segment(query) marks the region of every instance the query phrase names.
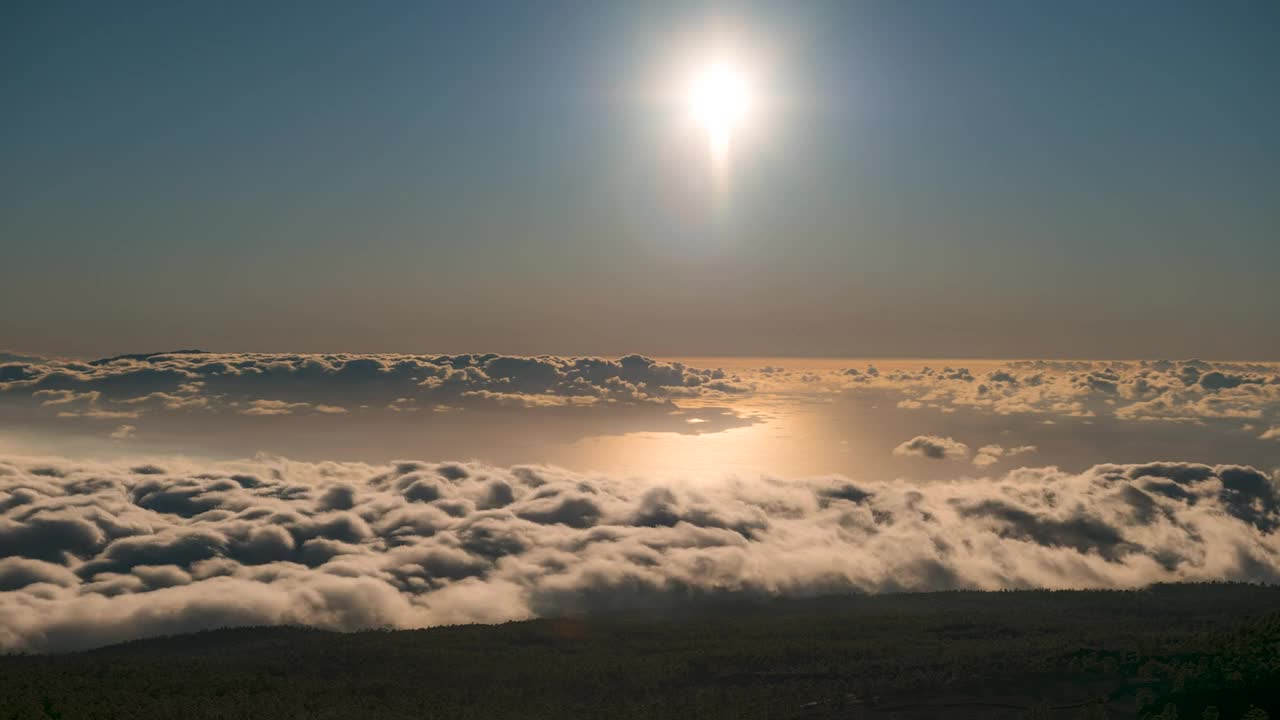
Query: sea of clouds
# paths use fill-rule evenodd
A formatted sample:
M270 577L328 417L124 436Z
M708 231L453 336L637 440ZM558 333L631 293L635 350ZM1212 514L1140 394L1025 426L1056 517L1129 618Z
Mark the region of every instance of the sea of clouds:
M466 412L486 408L512 413L628 413L647 423L696 407L861 399L906 413L1013 418L1026 426L1098 420L1130 426L1176 426L1193 435L1226 427L1251 443L1262 466L1176 462L1106 464L1006 469L1044 456L1034 445L1007 435L970 445L939 433L896 436L881 452L955 470L953 480L907 480L868 466L856 481L837 475L781 478L759 473L600 475L535 464L298 462L266 455L233 463L164 455L109 460L23 454L0 456L0 651L54 651L91 647L134 638L232 625L299 623L328 628L413 627L611 610L657 610L704 599L948 589L1127 587L1180 579L1280 582L1280 365L1186 361L1079 362L1021 361L960 367L907 364L701 368L634 355L616 359L482 355L229 354L177 352L84 361L0 354L0 411L10 424L90 425L124 448L137 441L138 426L175 426L180 418L221 418L189 432L254 423L297 423L324 416L330 433L419 414Z
M1097 417L1132 422L1235 423L1263 440L1280 440L1280 364L1185 361L1013 361L979 372L952 366L814 368L769 366L734 370L701 368L634 355L617 358L497 355L293 354L231 354L188 351L124 356L92 361L48 359L0 353L0 407L17 407L34 415L128 423L143 416L178 413L253 416L321 415L462 410L469 407L544 408L592 408L734 400L771 396L832 396L874 392L890 393L900 409L926 409L1034 416L1041 419Z
M0 650L57 651L91 647L135 638L232 625L301 623L325 628L414 627L611 610L659 610L706 598L951 589L1127 587L1180 579L1280 582L1280 479L1250 466L1181 464L1099 465L1075 474L1051 468L1021 468L996 477L925 483L851 481L837 476L791 479L734 476L675 480L576 473L553 467L407 462L378 466L355 463L302 463L273 458L221 464L168 458L112 462L0 456Z
M337 414L363 410L410 412L485 405L523 408L664 403L678 397L692 397L705 393L741 393L747 388L730 380L723 370L691 368L680 362L662 362L634 354L616 359L550 356L524 357L489 354L440 355L350 354L228 354L184 351L86 361L31 358L0 364L0 402L19 403L65 418L126 420L157 412L222 412L250 416Z
M1273 363L1206 362L1199 360L1171 361L1030 361L1010 361L979 375L964 367L918 368L880 372L875 367L846 369L844 388L875 387L891 389L903 395L897 406L906 409L932 408L947 411L970 409L1009 415L1022 414L1046 417L1107 417L1119 420L1200 423L1208 421L1231 421L1258 428L1265 435L1280 419L1280 365Z

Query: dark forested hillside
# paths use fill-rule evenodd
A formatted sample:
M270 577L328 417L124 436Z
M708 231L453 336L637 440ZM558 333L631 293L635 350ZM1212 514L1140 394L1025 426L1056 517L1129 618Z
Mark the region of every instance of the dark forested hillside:
M763 601L752 604L703 604L676 615L550 619L500 625L341 634L298 628L240 628L140 641L79 654L0 657L0 718L446 718L697 717L701 718L1078 717L1280 718L1280 587L1214 584L1155 587L1135 592L1076 591L962 592Z

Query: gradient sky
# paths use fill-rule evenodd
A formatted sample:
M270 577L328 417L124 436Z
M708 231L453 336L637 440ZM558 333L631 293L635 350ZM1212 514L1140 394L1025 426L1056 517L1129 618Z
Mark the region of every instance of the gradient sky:
M681 355L1190 357L1280 360L1280 4L1273 2L917 2L693 3L10 2L0 28L0 348L92 355L186 347L242 351L474 351ZM659 96L666 69L724 37L737 46L770 99L767 123L736 151L729 196L718 204L708 194L706 159L672 138L676 110Z

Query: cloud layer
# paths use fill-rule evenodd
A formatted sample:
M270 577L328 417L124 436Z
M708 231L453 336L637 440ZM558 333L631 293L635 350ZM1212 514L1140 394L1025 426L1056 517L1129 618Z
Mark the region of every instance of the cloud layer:
M229 412L250 416L319 414L341 414L357 408L409 412L475 405L530 407L663 403L678 397L735 394L746 390L722 370L693 368L677 362L659 362L636 354L614 359L584 357L475 355L227 354L181 351L148 355L132 355L87 362L50 360L0 363L0 400L25 403L61 417L121 420L159 412Z
M1035 360L1009 362L977 374L964 367L912 367L883 372L872 366L865 369L851 368L844 371L841 386L850 390L873 388L891 390L902 397L896 406L906 409L932 408L949 411L960 409L982 410L1005 415L1023 414L1052 417L1113 417L1120 420L1190 422L1223 420L1244 423L1280 420L1280 366L1273 363L1211 363L1198 360L1176 361L1057 361Z
M706 597L957 588L1124 587L1162 581L1218 579L1280 582L1280 493L1276 479L1248 466L1180 464L1100 465L1074 475L1051 468L1022 468L997 478L933 483L851 482L839 476L798 479L727 477L674 481L581 474L549 467L407 462L376 466L353 463L299 463L278 459L203 465L176 459L107 463L50 458L0 457L0 649L61 650L224 625L299 623L329 628L412 627L624 608L660 608Z
M1190 422L1221 420L1256 424L1264 435L1280 424L1280 364L1197 361L1013 361L976 373L965 367L900 366L881 370L873 366L843 369L766 366L738 371L695 367L633 355L615 359L558 356L339 354L227 354L183 351L89 361L44 360L14 355L0 365L0 401L25 402L61 416L119 420L162 411L227 411L244 415L333 414L368 408L407 412L480 404L522 408L663 402L684 398L822 394L878 389L896 394L898 408L971 409L996 413Z

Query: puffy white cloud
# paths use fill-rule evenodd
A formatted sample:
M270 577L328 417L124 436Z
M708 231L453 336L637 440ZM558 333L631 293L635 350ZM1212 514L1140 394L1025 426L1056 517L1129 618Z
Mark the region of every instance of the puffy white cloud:
M229 625L299 623L339 629L492 621L611 608L660 608L707 596L1012 587L1127 587L1160 581L1213 579L1280 582L1280 490L1277 479L1249 466L1180 464L1098 465L1079 473L1023 467L996 478L923 483L852 481L836 476L784 480L771 477L623 478L537 466L497 467L475 463L300 463L277 458L204 464L180 458L103 462L4 456L0 461L0 649L36 651L88 647L143 636Z
M973 464L980 467L984 467L992 465L1004 458L1035 452L1037 448L1032 445L1027 445L1007 448L997 444L989 444L979 448L973 459Z
M968 446L949 437L929 436L920 435L900 444L893 450L893 454L901 456L918 456L933 459L960 459L967 458L969 451Z

